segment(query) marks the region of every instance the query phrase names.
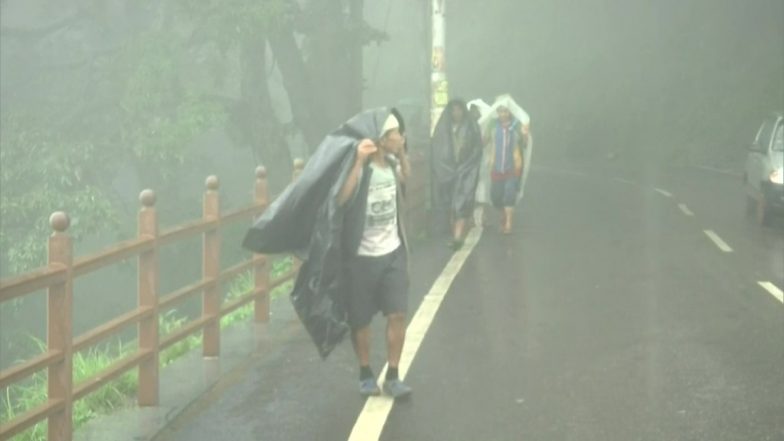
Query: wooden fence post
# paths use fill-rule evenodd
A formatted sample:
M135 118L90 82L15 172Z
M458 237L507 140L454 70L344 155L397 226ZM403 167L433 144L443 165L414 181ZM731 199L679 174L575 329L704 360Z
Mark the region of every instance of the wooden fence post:
M293 160L293 165L292 182L297 180L302 172L302 169L303 171L305 165L305 161L301 158L297 158Z
M219 224L203 233L203 279L212 281L204 288L202 312L203 316L211 318L210 322L206 323L203 332L203 357L217 357L220 352L220 305L221 301L219 280L220 266L220 241ZM219 181L216 176L209 176L206 181L206 190L203 200L203 220L208 221L220 220L219 193L218 195Z
M254 318L256 322L269 322L270 299L269 295L270 271L270 262L267 256L254 253L253 259L255 300L254 303ZM255 186L255 203L264 207L265 210L268 205L268 193L267 172L265 167L259 165L255 172L256 177Z
M141 192L139 198L142 205L138 218L138 235L140 239L153 239L154 244L152 249L140 254L138 258L138 308L151 308L151 314L138 323L138 338L140 351L150 351L151 356L142 361L139 366L139 382L137 399L139 406L156 406L159 402L159 314L158 305L159 273L158 250L158 222L155 208L156 196L153 190L148 189Z
M72 329L72 308L73 304L72 285L72 266L73 252L71 239L66 232L71 222L65 212L54 212L50 218L50 225L54 231L48 242L48 265L66 267L67 275L65 282L51 286L48 290L47 317L47 343L49 351L60 351L63 355L63 360L48 367L48 397L49 401L62 400L64 405L62 410L48 418L48 440L71 441L73 428L72 417L73 408L72 403L73 380L72 349L73 338Z

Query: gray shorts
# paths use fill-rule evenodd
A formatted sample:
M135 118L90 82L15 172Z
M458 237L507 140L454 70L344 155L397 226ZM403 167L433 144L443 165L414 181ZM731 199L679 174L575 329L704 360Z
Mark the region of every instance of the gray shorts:
M520 178L512 177L501 180L492 181L491 186L491 199L493 204L496 208L513 207L517 204L517 196L519 189Z
M349 291L348 296L348 321L353 330L361 329L369 325L373 317L378 311L382 311L385 315L407 312L409 279L407 269L407 260L405 248L401 245L396 251L383 256L374 257L368 256L358 256L351 259L348 263L347 274Z

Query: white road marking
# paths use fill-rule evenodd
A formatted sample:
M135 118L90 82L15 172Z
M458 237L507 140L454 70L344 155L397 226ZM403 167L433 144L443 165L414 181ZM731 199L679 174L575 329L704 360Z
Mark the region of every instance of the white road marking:
M680 209L686 216L693 217L694 215L694 213L690 210L686 204L682 203L681 203L678 205Z
M666 197L671 198L673 197L673 194L665 190L658 188L654 188L655 191L661 194Z
M784 303L784 292L780 289L774 284L770 282L764 281L759 281L759 285L766 290L775 298L780 302Z
M716 245L722 252L728 253L733 251L731 247L720 237L719 238L718 234L711 230L704 230L704 232Z
M411 364L442 302L455 278L480 238L482 231L481 227L475 227L468 235L463 247L454 254L434 283L411 320L407 328L405 343L399 367L399 378L404 379ZM349 441L378 441L389 413L394 403L392 398L383 395L376 397L369 397L357 419L349 437ZM378 378L383 379L387 369L385 365Z
M617 177L615 177L614 180L622 183L632 185L636 185L636 183L632 181L623 178Z
M721 174L723 174L738 177L742 176L742 174L740 173L729 170L721 169L713 167L707 166L698 165L692 167Z

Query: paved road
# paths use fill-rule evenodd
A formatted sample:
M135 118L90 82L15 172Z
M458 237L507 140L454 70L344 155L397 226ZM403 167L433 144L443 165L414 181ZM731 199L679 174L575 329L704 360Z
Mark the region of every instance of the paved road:
M416 392L413 399L394 405L380 439L389 440L784 440L784 305L757 283L764 280L784 289L784 225L761 229L745 218L738 178L690 168L634 174L621 168L539 167L529 181L521 220L513 237L503 237L488 228L451 287L407 375ZM349 345L344 345L325 363L318 360L302 331L280 338L272 350L256 356L175 422L161 440L346 440L364 402L354 394L356 371ZM415 254L413 305L426 291L449 257L442 244L429 244ZM703 231L711 230L733 250L724 253ZM376 351L376 366L381 365L380 351Z

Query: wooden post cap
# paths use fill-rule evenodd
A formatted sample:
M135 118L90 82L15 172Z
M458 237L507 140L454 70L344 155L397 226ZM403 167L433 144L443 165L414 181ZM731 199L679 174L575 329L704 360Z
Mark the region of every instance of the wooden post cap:
M145 189L140 193L139 198L141 204L145 207L151 207L155 205L156 201L156 195L154 191L150 189Z
M262 166L258 166L255 171L255 177L259 179L263 179L267 178L267 172L266 167Z
M65 212L59 211L55 212L51 215L49 220L51 228L57 232L63 232L67 230L70 224L70 220L68 216Z
M208 190L212 190L213 191L218 190L219 186L219 181L218 177L214 175L210 175L206 180L206 186Z

